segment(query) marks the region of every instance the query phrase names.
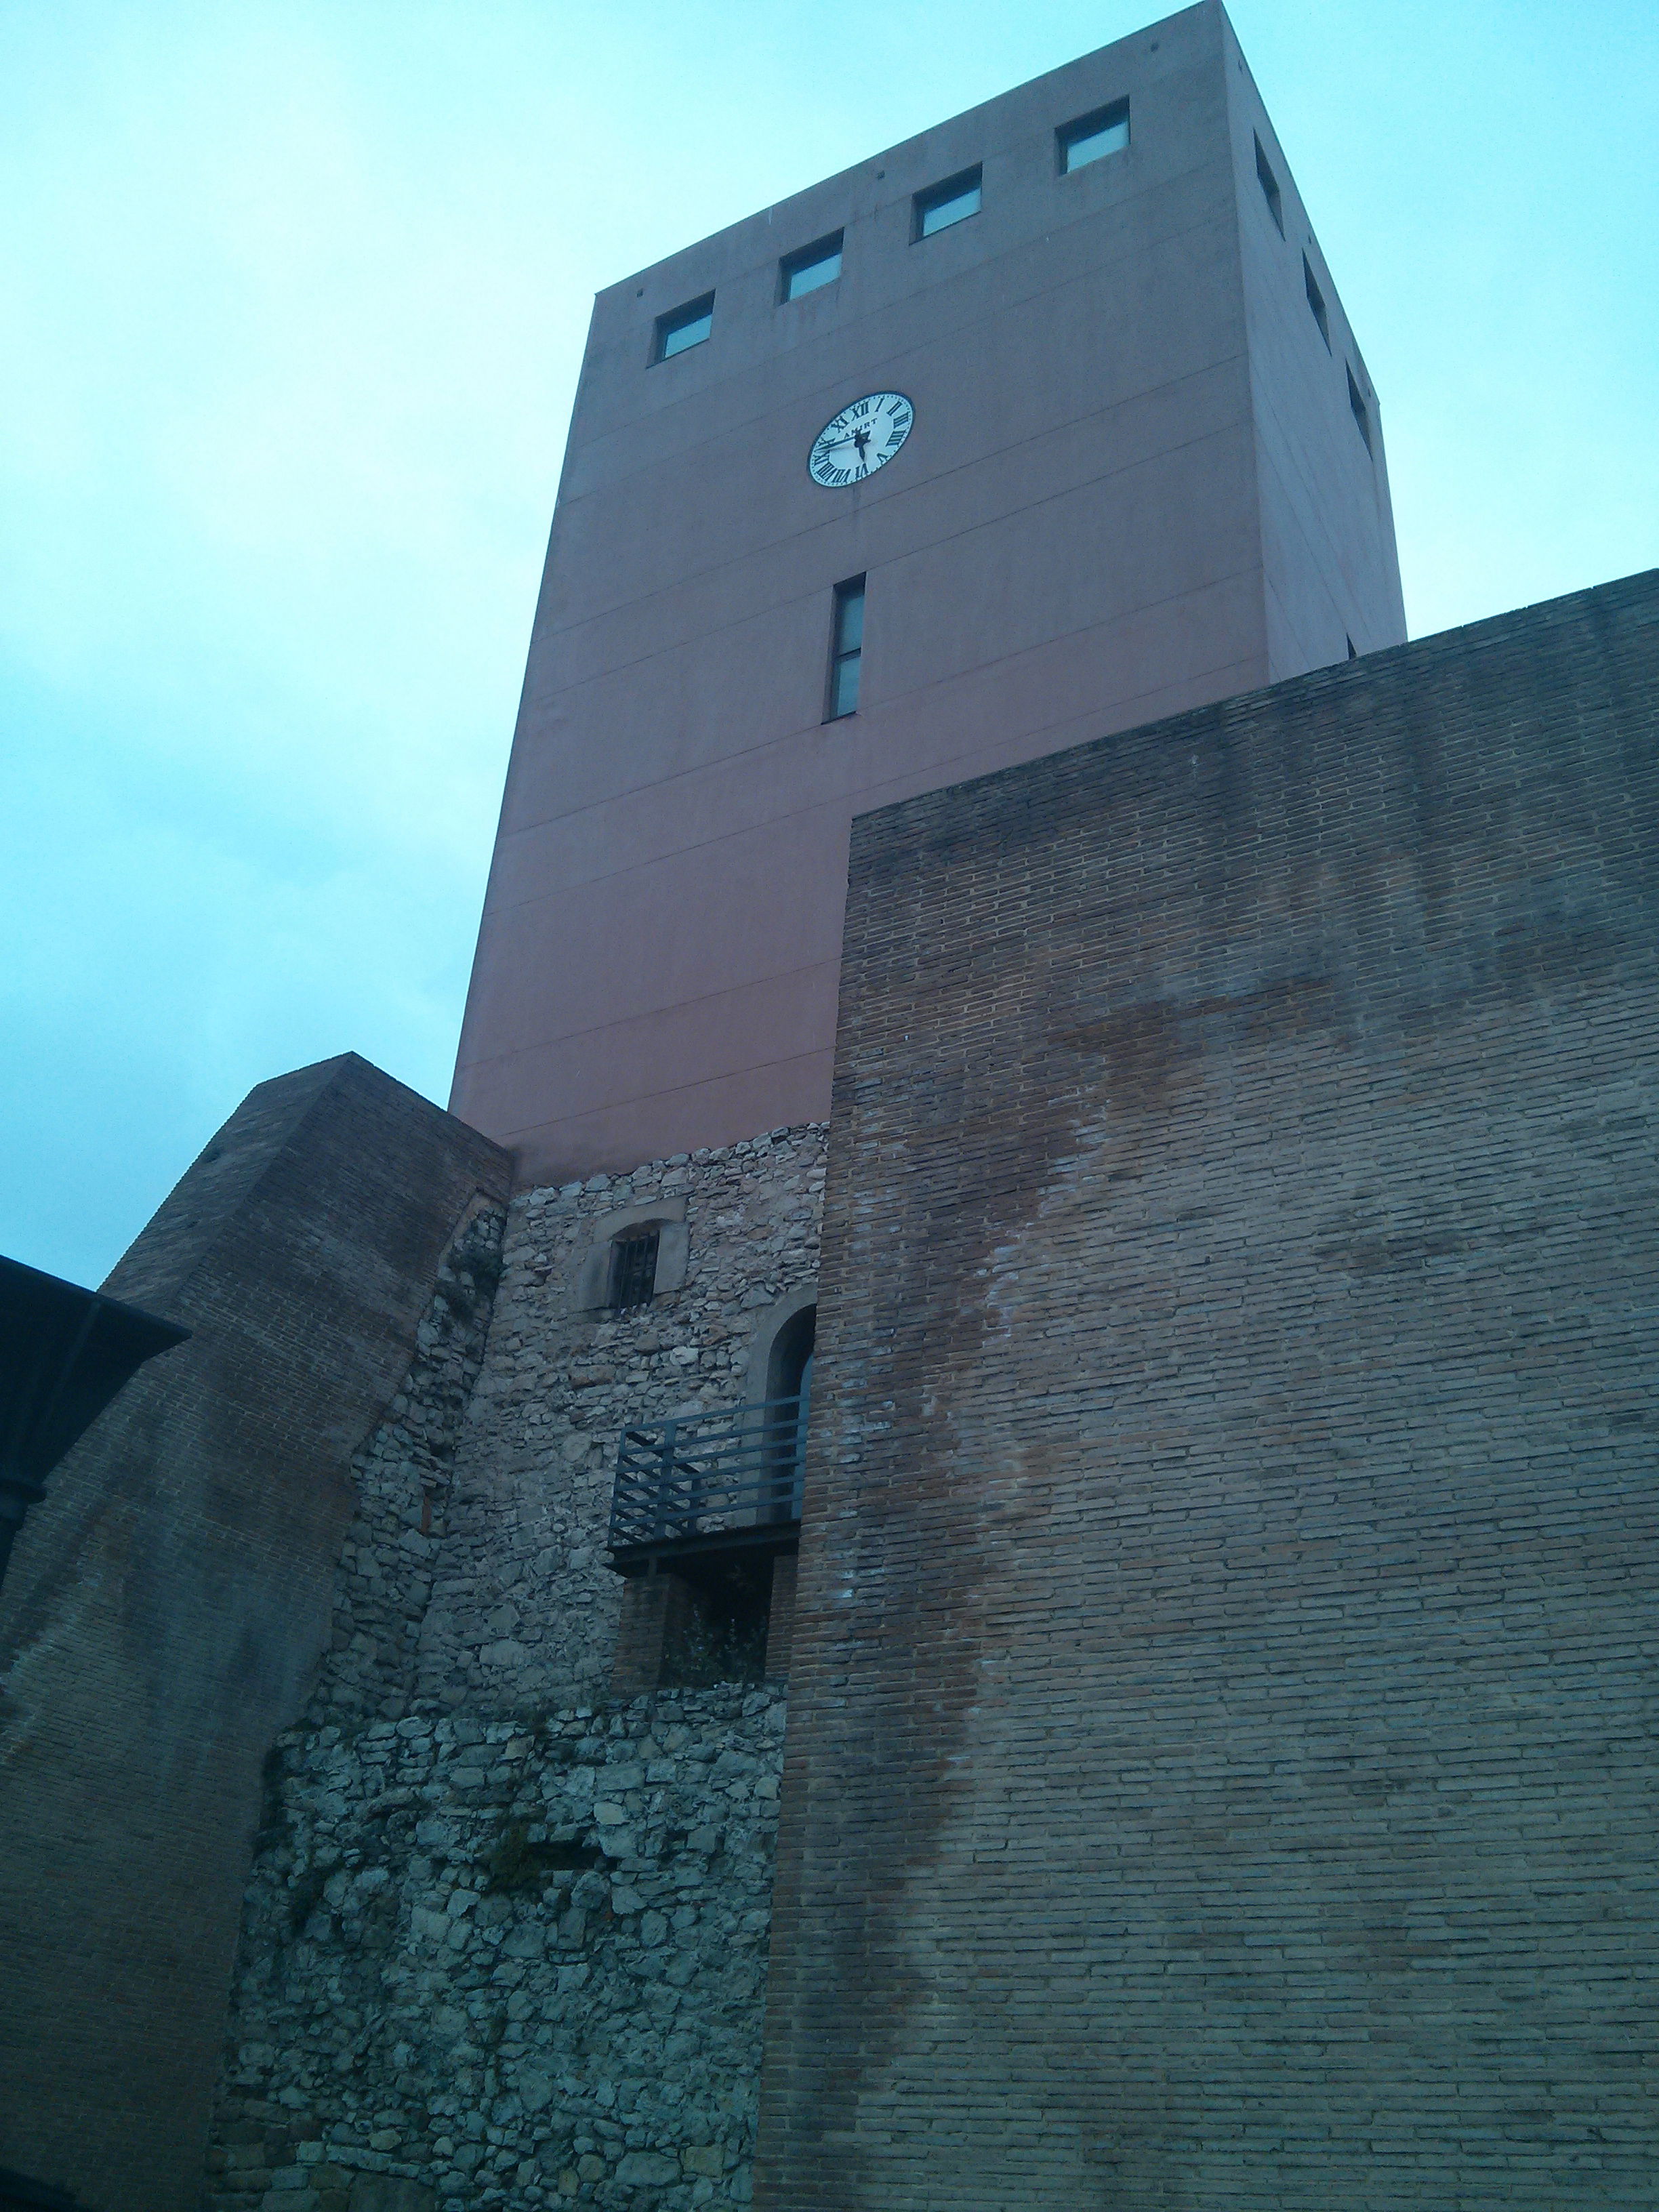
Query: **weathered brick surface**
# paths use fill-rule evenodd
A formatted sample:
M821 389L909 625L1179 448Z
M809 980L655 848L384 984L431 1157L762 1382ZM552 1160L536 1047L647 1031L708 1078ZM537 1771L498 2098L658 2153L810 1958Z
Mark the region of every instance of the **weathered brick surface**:
M769 2212L1078 2212L1094 2206L1312 2212L1652 2205L1655 2191L1655 1350L1659 580L1649 575L1426 641L901 805L859 824L852 866L757 2194Z
M240 1905L260 1805L260 1764L276 1731L295 1718L329 1637L337 1572L352 1507L351 1459L407 1371L447 1250L507 1194L507 1162L499 1148L353 1056L262 1085L209 1146L109 1279L111 1291L189 1324L192 1339L144 1371L64 1462L13 1556L0 1627L6 1669L0 1799L0 2160L72 2190L96 2212L194 2212ZM357 1592L366 1679L380 1644L395 1678L408 1658L368 1591Z

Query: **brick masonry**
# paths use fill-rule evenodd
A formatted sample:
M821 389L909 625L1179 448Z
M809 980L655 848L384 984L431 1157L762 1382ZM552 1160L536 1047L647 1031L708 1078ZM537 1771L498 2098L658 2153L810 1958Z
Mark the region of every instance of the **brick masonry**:
M261 1085L209 1146L108 1281L113 1294L188 1324L191 1340L150 1364L64 1461L20 1539L6 1583L0 1640L6 1668L0 1717L0 1905L7 1930L0 1992L0 2161L72 2191L95 2212L195 2212L240 1907L261 1800L260 1765L276 1733L299 1715L330 1639L331 1601L353 1503L349 1466L407 1371L445 1257L505 1202L508 1163L495 1146L351 1055Z
M1121 2207L1302 2212L1630 2207L1655 2201L1655 1790L1656 953L1659 578L1646 575L1379 654L866 817L853 852L757 2190L765 2212L1082 2212Z

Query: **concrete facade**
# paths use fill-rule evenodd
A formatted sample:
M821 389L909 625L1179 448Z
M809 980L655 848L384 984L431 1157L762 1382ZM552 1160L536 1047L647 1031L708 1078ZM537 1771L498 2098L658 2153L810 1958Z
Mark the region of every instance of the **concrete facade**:
M259 1086L194 1164L105 1285L111 1294L186 1323L192 1337L141 1374L61 1464L13 1553L0 1620L5 1674L0 1739L0 1882L6 1931L0 2001L0 2162L71 2191L95 2212L195 2212L240 1912L261 1803L261 1764L277 1731L297 1717L331 1638L331 1604L351 1507L350 1461L407 1370L447 1250L506 1199L508 1164L495 1145L349 1055Z
M1653 2196L1659 1979L1650 1716L1659 1578L1652 1488L1659 1092L1659 930L1650 829L1659 806L1659 575L1646 575L1367 659L902 805L858 825L849 899L756 2190L767 2212L1076 2212L1080 2206L1621 2211Z
M848 824L854 812L1396 641L1405 635L1376 398L1285 161L1218 0L1206 1L861 164L599 295L578 392L458 1065L453 1109L517 1152L526 1182L550 1183L822 1118L827 1110ZM805 468L814 434L843 405L882 388L909 398L915 424L898 456L862 483L825 490ZM866 637L857 712L824 720L834 587L866 576ZM1079 115L1127 100L1130 137L1122 150L1063 174L1055 132ZM915 195L971 165L982 173L981 211L932 236L915 236ZM798 299L781 297L780 258L832 232L843 237L840 278ZM712 292L708 341L653 362L658 318ZM1323 291L1325 335L1308 303L1304 255ZM1258 141L1276 179L1277 220L1256 171ZM1349 405L1350 375L1368 409L1369 448Z

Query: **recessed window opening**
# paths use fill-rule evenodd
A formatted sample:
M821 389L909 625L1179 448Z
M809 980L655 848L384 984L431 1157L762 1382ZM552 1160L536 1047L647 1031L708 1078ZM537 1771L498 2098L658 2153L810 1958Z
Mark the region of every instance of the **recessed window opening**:
M708 340L711 333L714 295L711 292L657 319L654 361L661 362Z
M784 258L781 263L781 301L787 302L838 279L842 270L843 234L840 230Z
M785 1520L799 1518L801 1480L809 1417L816 1322L816 1306L808 1306L793 1316L778 1335L769 1362L767 1399L772 1413L769 1427L772 1454L769 1492L764 1519Z
M1327 348L1331 348L1328 313L1325 301L1305 252L1303 257L1305 291L1310 307Z
M1095 111L1060 127L1056 133L1060 173L1069 173L1127 148L1130 140L1129 103L1126 99Z
M826 720L853 714L857 708L860 684L865 599L865 578L860 575L836 586Z
M1280 189L1258 135L1255 138L1255 165L1258 179L1276 226L1282 236L1285 231Z
M607 1303L612 1310L625 1310L647 1304L653 1296L659 1251L659 1230L657 1224L646 1224L623 1231L612 1240Z
M1372 434L1369 409L1350 368L1347 371L1347 386L1351 410L1369 453L1372 450Z
M981 211L981 168L977 165L915 195L914 204L913 240L921 240Z

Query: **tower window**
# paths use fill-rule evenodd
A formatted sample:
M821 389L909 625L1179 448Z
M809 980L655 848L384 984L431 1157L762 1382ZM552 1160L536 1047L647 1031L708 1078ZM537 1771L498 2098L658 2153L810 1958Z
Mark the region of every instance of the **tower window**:
M1128 147L1130 135L1128 100L1124 100L1095 111L1060 127L1056 133L1060 173L1067 173Z
M659 363L706 341L711 334L714 295L711 292L657 319L653 359Z
M1255 167L1258 180L1276 226L1282 236L1285 233L1280 189L1258 135L1255 138Z
M1328 350L1330 343L1328 312L1325 301L1305 252L1303 257L1305 291L1310 308Z
M840 230L784 258L780 264L781 278L780 298L786 302L837 280L842 270L843 234Z
M921 240L981 211L981 168L977 165L915 195L914 204L913 240Z
M1347 371L1347 386L1351 410L1368 453L1372 450L1372 432L1369 409L1350 368Z
M859 576L836 586L826 720L852 714L856 710L859 695L865 598L865 577Z
M648 1304L654 1293L659 1239L659 1225L653 1224L629 1229L617 1235L611 1242L607 1304L612 1310L626 1310Z

